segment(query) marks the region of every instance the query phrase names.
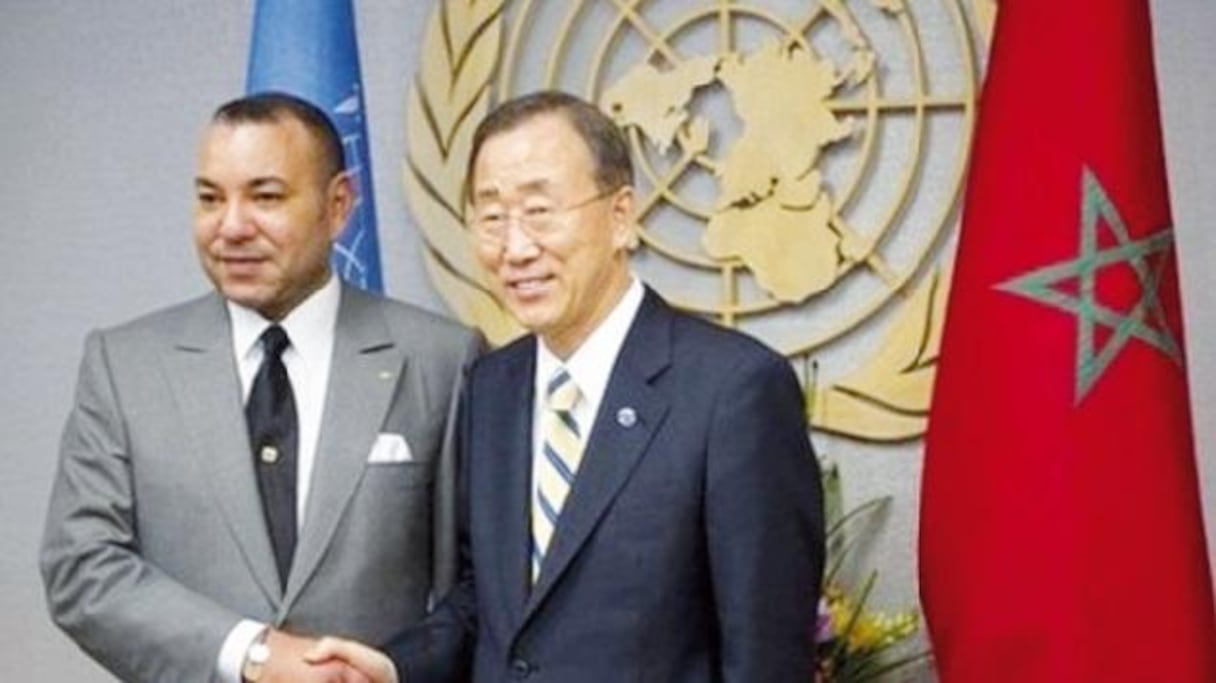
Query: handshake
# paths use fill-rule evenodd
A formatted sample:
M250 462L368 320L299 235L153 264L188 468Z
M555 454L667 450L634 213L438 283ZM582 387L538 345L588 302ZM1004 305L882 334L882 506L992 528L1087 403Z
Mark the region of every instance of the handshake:
M247 654L242 672L242 679L253 683L313 683L401 683L394 664L384 653L356 641L330 636L317 639L303 637L272 629L267 632L265 639L251 647Z

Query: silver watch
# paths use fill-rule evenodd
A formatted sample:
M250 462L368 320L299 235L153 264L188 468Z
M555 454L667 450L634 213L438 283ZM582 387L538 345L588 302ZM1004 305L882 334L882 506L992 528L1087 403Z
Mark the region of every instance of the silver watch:
M262 634L249 648L246 654L241 673L243 680L252 683L256 683L262 676L265 664L270 660L271 651L265 640L265 634Z

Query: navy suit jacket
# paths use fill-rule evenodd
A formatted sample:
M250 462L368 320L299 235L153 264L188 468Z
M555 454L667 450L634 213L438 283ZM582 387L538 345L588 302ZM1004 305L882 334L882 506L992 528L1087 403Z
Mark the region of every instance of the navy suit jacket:
M462 407L461 436L465 516L462 529L466 564L463 580L425 625L386 647L409 683L461 680L471 663L475 683L517 680L590 683L603 681L805 683L814 679L813 635L824 554L822 498L817 464L807 435L802 393L787 360L750 338L673 310L648 289L610 377L572 490L566 502L538 580L530 586L530 486L535 337L527 337L480 359L471 370Z

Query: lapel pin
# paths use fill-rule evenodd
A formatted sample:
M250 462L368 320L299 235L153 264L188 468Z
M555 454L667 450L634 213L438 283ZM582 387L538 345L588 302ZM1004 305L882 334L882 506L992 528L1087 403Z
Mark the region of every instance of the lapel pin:
M268 445L262 447L260 451L260 458L263 463L268 464L274 464L279 459L279 452L277 448L273 446Z
M617 411L616 419L619 425L626 428L632 428L637 422L637 415L635 410L630 407L624 407Z
M393 378L393 372L386 370L379 372L379 378L382 380L387 380Z

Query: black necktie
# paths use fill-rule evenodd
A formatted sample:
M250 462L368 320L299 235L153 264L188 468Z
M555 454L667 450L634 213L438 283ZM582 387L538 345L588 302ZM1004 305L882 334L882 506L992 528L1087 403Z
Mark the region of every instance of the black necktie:
M279 325L272 325L261 336L264 353L263 362L255 378L246 406L246 417L263 508L274 551L281 584L285 587L296 543L296 488L298 425L293 391L280 354L291 344L286 333Z

